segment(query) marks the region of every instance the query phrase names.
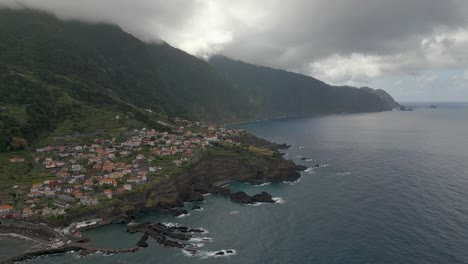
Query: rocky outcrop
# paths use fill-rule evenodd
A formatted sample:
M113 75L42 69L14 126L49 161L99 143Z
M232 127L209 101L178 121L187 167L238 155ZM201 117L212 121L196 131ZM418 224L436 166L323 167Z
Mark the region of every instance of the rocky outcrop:
M199 210L202 208L198 205L193 205L191 209L192 210Z
M137 243L136 245L139 247L148 247L148 243L146 241L148 240L149 236L149 234L145 233L142 237Z
M251 197L246 194L247 193L240 191L242 192L237 192L229 195L229 199L237 203L246 204L248 204L253 203Z
M275 202L270 194L266 192L261 192L263 193L257 194L252 196L251 199L254 203L262 202L263 203L273 203Z
M271 195L266 192L262 192L262 193L251 196L248 195L244 192L238 192L231 194L229 197L232 201L243 204L267 203L275 203L275 201L273 200Z
M175 217L188 214L188 212L186 210L174 208L175 209L172 209L168 211L167 212L173 216L177 216Z
M132 234L139 232L144 234L140 240L137 245L139 246L146 247L147 245L146 241L150 236L154 239L160 244L168 247L181 248L190 247L191 244L184 242L179 241L187 241L192 238L192 234L196 234L205 232L201 229L194 229L183 226L170 226L159 223L152 223L148 222L138 225L129 227L126 231Z

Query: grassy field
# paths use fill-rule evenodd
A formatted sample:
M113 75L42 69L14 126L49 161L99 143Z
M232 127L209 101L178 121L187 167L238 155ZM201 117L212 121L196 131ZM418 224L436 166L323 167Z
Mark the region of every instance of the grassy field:
M58 144L70 142L77 143L90 143L94 137L93 134L99 131L106 131L107 134L112 135L117 135L122 132L126 132L134 128L145 126L127 115L107 109L100 109L82 105L78 115L70 117L60 124L48 135L41 141L40 145ZM74 137L72 138L73 135L81 135Z
M17 120L20 124L24 124L27 122L28 114L26 113L26 109L27 105L18 105L10 104L8 105L0 105L0 109L2 109L1 113L0 114L4 115L9 116Z

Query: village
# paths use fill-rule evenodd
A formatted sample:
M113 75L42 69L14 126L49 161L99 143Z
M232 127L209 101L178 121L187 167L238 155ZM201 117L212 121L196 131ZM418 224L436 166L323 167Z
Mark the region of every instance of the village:
M206 150L208 146L214 142L233 144L233 139L242 132L236 130L232 130L212 125L206 125L176 118L172 133L157 131L153 129L135 129L122 135L108 139L96 139L88 144L69 144L51 145L35 149L34 166L44 168L56 176L42 182L34 183L30 188L29 192L25 193L21 202L13 204L0 204L0 217L8 219L20 219L56 217L67 214L68 209L83 206L96 206L103 202L111 200L123 193L130 192L138 186L147 184L167 176L169 172L188 164L200 151ZM11 163L21 163L25 160L19 157L10 159Z

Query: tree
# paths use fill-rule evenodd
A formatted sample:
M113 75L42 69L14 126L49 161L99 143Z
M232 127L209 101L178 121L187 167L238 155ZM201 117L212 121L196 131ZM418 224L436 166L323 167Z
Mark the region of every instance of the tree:
M17 137L13 137L11 142L10 145L13 150L18 150L25 149L28 145L27 140L23 138Z

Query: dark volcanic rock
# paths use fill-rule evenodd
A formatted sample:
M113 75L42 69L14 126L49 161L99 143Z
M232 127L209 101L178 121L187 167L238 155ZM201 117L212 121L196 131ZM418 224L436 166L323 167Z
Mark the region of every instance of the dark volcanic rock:
M179 209L172 209L167 212L173 216L178 216L187 214L189 213L185 210Z
M198 205L193 205L191 209L192 210L199 210L202 208Z
M237 203L246 204L253 203L253 202L250 196L249 196L244 192L240 191L242 192L237 192L229 195L229 198L233 201Z
M185 188L180 192L180 196L183 200L188 202L203 201L204 199L203 194L197 191L196 191L192 188Z
M201 229L193 229L191 228L186 232L191 233L205 233L205 230Z
M199 201L203 201L204 199L203 194L199 192L193 191L192 191L190 196L189 199L186 200L190 202Z
M215 194L226 196L229 196L230 194L230 190L224 187L214 186L212 186L210 192L210 193Z
M211 188L211 184L210 184L203 182L198 182L194 184L192 186L195 191L205 194L210 193Z
M181 243L177 241L186 241L191 238L193 233L203 233L206 231L202 229L194 229L183 226L167 226L163 224L159 223L151 223L147 222L145 223L128 227L126 231L132 234L137 232L144 233L143 237L140 240L137 244L138 247L144 247L148 246L146 242L149 236L156 240L159 244L170 247L183 248L190 245L188 244Z
M164 246L179 248L184 248L184 245L176 241L171 240L167 240L167 238L163 243Z
M296 168L297 171L304 171L308 168L305 166L301 165L297 165Z
M283 150L288 149L292 146L291 145L283 144L277 144L277 149Z
M225 254L223 251L218 251L220 252L215 253L215 255L221 256Z
M254 202L275 203L273 202L275 202L270 194L266 192L261 192L263 193L257 194L251 197L251 201Z
M194 184L193 187L194 191L197 192L206 194L208 193L226 196L228 196L231 194L230 193L229 189L220 186L216 186L212 184L199 182L199 183Z
M137 243L136 245L139 247L148 247L148 246L147 242L146 242L149 237L149 236L146 232L142 237Z

